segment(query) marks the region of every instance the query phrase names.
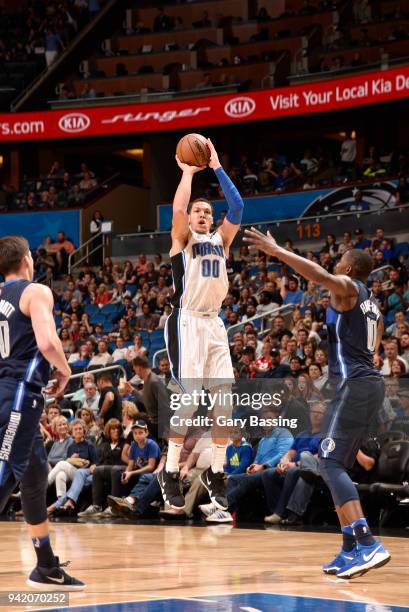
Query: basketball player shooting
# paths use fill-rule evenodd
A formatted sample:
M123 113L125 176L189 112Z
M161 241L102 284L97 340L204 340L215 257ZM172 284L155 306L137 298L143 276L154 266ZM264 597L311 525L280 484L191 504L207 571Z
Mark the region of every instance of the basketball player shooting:
M9 236L0 239L0 272L6 280L0 288L0 512L3 510L13 490L20 483L22 509L38 560L26 583L39 590L54 591L82 590L85 585L65 572L51 549L46 502L48 463L39 424L44 405L42 390L53 395L63 392L71 373L56 329L52 311L54 302L50 288L33 282L33 261L27 240L18 236ZM47 387L51 363L56 369L51 383Z
M228 212L223 222L215 232L211 233L213 222L213 208L211 202L203 198L190 202L193 175L204 168L184 164L176 156L176 160L183 173L174 198L173 206L171 259L174 289L172 301L172 312L166 321L165 338L173 377L181 390L201 386L201 381L206 380L208 390L227 382L230 390L234 377L226 329L218 314L228 290L226 262L230 246L240 227L243 209L243 200L234 185L222 168L213 144L207 140L210 151L209 167L214 170L228 203ZM223 473L228 435L225 428L218 427L214 418L212 432L212 454L211 467L201 474L201 480L216 508L226 510L228 506ZM182 510L185 505L179 477L179 463L185 430L177 435L170 431L166 467L157 475L165 503L175 509ZM225 410L225 406L215 405L213 414Z
M343 541L341 550L332 562L323 566L323 572L342 578L350 578L362 575L369 570L386 564L390 559L390 555L380 542L374 539L363 514L358 492L347 471L353 464L362 441L382 405L384 397L384 380L373 366L373 355L379 346L383 331L383 320L375 299L365 284L372 269L372 257L362 250L354 249L346 252L336 265L335 274L330 274L322 267L279 246L269 232L265 235L254 228L245 231L244 241L250 246L276 258L287 264L306 279L312 281L330 290L330 305L327 311L327 322L329 353L329 373L336 390L328 409L319 450L320 462L320 474L330 490L341 526Z

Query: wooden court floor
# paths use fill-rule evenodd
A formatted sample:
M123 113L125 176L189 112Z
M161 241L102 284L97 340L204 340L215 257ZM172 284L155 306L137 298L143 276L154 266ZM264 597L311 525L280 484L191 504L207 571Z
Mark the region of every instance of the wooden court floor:
M52 540L54 548L61 560L72 560L68 572L87 583L87 589L83 592L70 594L70 606L123 602L135 602L152 599L201 597L243 593L272 593L364 602L374 605L409 605L409 538L399 537L381 538L393 556L388 565L351 581L344 581L323 574L319 565L330 560L338 549L341 538L335 534L303 532L272 527L264 529L239 529L228 525L202 526L177 525L121 524L101 523L52 523ZM25 578L34 565L35 556L23 523L15 522L0 522L0 592L12 590L30 590L25 583ZM20 610L29 608L15 607L7 609Z

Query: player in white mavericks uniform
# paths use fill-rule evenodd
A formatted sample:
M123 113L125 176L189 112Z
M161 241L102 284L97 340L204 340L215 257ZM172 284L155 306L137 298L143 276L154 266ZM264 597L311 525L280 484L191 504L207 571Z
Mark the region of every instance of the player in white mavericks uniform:
M225 219L216 232L210 233L213 222L213 206L207 199L199 199L190 203L192 178L195 173L203 169L184 164L176 157L177 162L183 174L174 198L173 206L171 259L174 285L173 308L166 324L165 335L172 375L182 390L190 391L201 386L200 381L206 381L206 387L211 390L233 382L234 377L226 329L218 314L228 290L226 262L230 246L240 227L244 202L236 188L221 166L214 145L208 140L211 156L209 167L214 170L227 201L229 209ZM208 491L212 503L221 510L227 509L223 470L228 439L227 432L214 423L212 430L212 466L201 475L202 482ZM179 477L179 461L184 437L170 432L166 467L157 475L164 500L171 508L182 510L185 504ZM216 405L214 415L221 406Z

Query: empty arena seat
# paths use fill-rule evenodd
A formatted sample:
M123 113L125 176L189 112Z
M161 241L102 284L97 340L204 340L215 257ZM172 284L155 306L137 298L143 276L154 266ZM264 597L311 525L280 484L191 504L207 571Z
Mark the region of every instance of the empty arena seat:
M93 315L97 314L101 311L100 310L97 304L88 304L84 306L84 312L90 317Z
M165 348L165 344L164 339L163 341L159 341L151 343L150 346L150 354L152 354L152 355L156 352Z
M145 342L150 343L150 333L145 330L138 330L136 333L141 336L142 342L145 343Z
M71 379L69 380L65 393L73 393L77 391L81 388L82 384L82 377L77 377L79 378ZM71 371L73 375L76 374L80 374L82 373L87 369L83 367L71 365Z
M100 311L104 316L107 322L113 323L119 319L121 315L121 312L123 312L123 307L120 309L118 304L105 304Z
M280 264L278 264L272 263L267 266L267 272L275 271L279 271L280 269Z
M401 255L405 255L409 254L409 242L402 242L397 244L396 244L394 249L396 257L398 257Z
M125 290L130 293L132 297L134 296L137 290L138 286L135 284L126 284L125 286Z
M154 330L153 330L150 336L150 350L152 354L158 350L164 349L165 345L164 334L164 330L162 329L156 329Z
M377 441L378 441L381 448L390 442L404 440L406 437L403 431L396 431L390 430L392 431L384 432L376 436Z
M147 65L143 65L138 69L137 74L150 74L154 73L154 69L152 65L146 64Z
M116 304L105 304L102 308L100 312L106 316L112 313L114 313L116 314L118 310L118 305Z
M154 329L151 333L150 338L151 342L153 342L159 340L163 340L164 338L164 329L162 328L158 328L160 329Z
M409 493L406 487L402 483L408 479L409 473L409 440L393 440L383 445L377 467L377 482L373 483L371 487L371 492L400 493L404 495Z
M90 318L90 322L92 325L101 324L99 325L104 325L106 320L103 314L99 313L91 315Z
M125 367L129 364L128 363L125 359L119 359L121 360L116 360L114 363L114 365L120 365L124 367Z
M128 72L126 68L124 63L117 63L116 68L116 75L119 76L127 76L128 74Z

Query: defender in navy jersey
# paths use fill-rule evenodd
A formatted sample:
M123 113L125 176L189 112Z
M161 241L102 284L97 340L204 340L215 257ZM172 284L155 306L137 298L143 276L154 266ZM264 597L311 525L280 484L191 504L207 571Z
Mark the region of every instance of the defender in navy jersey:
M202 197L190 203L192 176L203 168L189 166L176 159L183 174L174 198L173 206L171 258L174 290L172 301L172 312L166 321L165 336L172 376L180 389L186 392L200 391L203 385L214 391L233 382L234 376L226 329L218 314L228 290L228 281L226 264L229 248L240 226L243 208L243 201L236 188L222 168L213 144L208 140L211 156L209 166L213 169L225 195L229 209L225 219L215 232L211 232L213 221L212 203ZM224 428L217 426L217 415L229 408L220 404L215 405L212 415L214 419L212 431L212 466L202 474L201 480L208 492L215 510L225 511L227 507L223 472L228 435ZM183 511L185 503L181 490L179 476L179 461L186 427L170 433L166 467L157 475L165 503L175 509ZM184 418L191 417L196 407L191 405L184 412Z
M342 578L350 578L361 575L370 569L382 566L390 560L390 555L379 542L373 538L363 513L356 487L346 471L352 466L362 441L375 421L384 399L384 384L382 376L374 369L373 356L380 343L383 330L383 320L376 301L365 284L372 269L372 257L360 249L348 250L337 263L334 274L330 274L322 267L279 246L269 232L266 236L254 228L245 231L245 240L251 246L277 258L287 264L305 278L323 286L330 291L331 299L327 314L329 354L329 372L335 391L328 409L319 450L321 475L331 492L342 530L343 540L342 549L332 562L323 566L323 572Z
M57 335L53 315L53 299L50 288L33 283L33 262L27 241L21 236L0 237L0 272L6 280L0 287L0 512L3 510L13 490L20 484L22 507L37 557L37 566L31 573L27 582L31 586L44 590L82 590L85 585L69 575L61 568L58 557L54 556L50 543L46 503L48 465L42 437L39 428L39 421L44 407L43 388L51 394L63 392L71 373L60 341ZM50 364L56 368L51 385L47 386L49 380Z

